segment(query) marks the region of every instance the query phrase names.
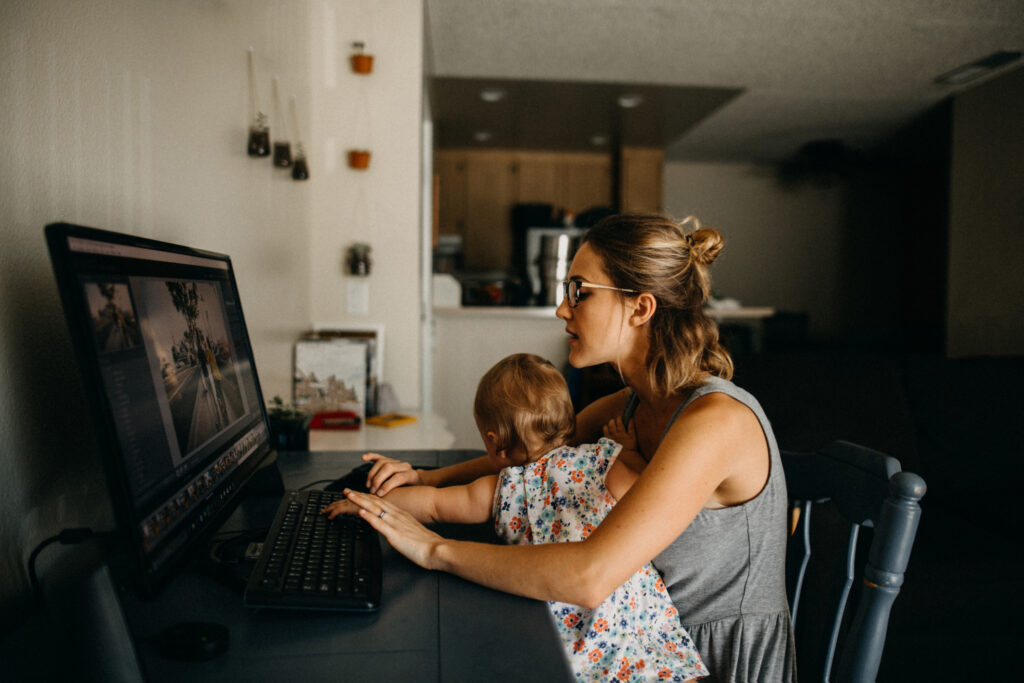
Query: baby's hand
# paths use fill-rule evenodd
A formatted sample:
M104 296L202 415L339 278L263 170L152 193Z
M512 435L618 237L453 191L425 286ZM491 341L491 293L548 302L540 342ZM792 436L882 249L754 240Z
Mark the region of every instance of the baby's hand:
M320 514L326 515L331 519L335 518L338 514L356 515L359 508L353 503L346 499L342 499L334 502L324 507Z
M617 442L622 445L624 450L636 450L635 423L631 422L628 430L624 425L621 418L617 417L609 421L603 428L603 435L607 438Z

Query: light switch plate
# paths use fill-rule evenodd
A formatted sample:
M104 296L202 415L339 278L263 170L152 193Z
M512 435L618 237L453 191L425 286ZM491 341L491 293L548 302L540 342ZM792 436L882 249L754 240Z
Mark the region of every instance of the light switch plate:
M347 283L346 300L346 310L349 315L364 316L369 314L369 284L366 279L361 278L357 279L349 279Z

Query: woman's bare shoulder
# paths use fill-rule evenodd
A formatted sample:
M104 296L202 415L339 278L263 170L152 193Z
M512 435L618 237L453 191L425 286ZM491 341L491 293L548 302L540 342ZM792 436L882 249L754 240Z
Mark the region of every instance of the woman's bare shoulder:
M713 506L732 505L750 499L758 493L767 479L769 459L768 447L763 429L757 417L749 407L727 394L714 392L694 400L671 427L664 441L669 452L675 451L703 460L703 465L719 482L716 493L708 503Z

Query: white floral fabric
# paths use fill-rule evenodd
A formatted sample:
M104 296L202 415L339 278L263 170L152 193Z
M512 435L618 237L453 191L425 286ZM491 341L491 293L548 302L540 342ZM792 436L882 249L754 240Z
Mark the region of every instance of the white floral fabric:
M577 681L683 681L709 675L669 596L665 584L650 561L593 610L557 601L548 603L567 651ZM616 502L605 486L605 476L621 449L620 444L602 437L597 443L556 449L534 462L501 470L494 500L493 517L497 534L508 543L519 544L582 541L594 531Z

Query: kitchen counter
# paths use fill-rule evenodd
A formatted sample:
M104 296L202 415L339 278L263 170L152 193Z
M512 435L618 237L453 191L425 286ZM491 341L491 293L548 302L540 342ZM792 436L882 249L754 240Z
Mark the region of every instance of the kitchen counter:
M497 361L512 353L533 353L548 359L558 368L568 368L568 338L565 332L565 322L556 317L554 307L481 306L477 307L434 307L433 341L433 409L446 423L454 437L453 448L480 448L480 438L472 412L475 389L480 377ZM771 307L741 307L731 308L707 309L708 315L721 324L749 328L751 346L758 351L763 345L763 320L775 313Z
M468 306L466 307L434 307L434 315L441 317L505 318L556 318L556 307L546 307L534 306L526 307L504 306ZM741 307L737 308L706 308L705 312L711 318L717 321L730 320L740 320L757 321L770 317L775 314L775 309L771 307Z
M555 313L557 309L553 307L525 306L461 306L459 307L434 307L434 315L440 317L504 318L516 318L539 319L545 318L556 319Z

